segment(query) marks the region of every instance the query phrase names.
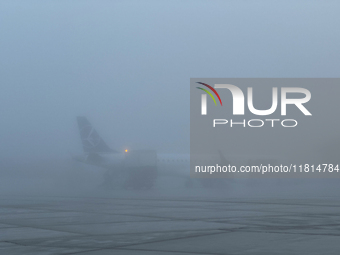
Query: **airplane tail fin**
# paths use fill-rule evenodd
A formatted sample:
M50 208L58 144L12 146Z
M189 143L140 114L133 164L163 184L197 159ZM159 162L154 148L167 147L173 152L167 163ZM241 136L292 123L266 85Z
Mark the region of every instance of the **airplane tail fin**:
M109 148L109 147L103 140L87 119L86 117L82 116L78 116L77 118L78 126L82 143L84 151L84 152L89 153L113 152L115 152L115 151Z

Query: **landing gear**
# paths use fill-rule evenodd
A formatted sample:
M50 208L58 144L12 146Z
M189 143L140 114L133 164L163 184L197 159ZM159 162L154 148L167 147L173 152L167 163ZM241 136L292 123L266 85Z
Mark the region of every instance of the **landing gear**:
M113 170L107 170L103 177L103 181L102 186L104 189L122 189L127 178L127 174L120 170L115 169Z
M128 168L125 168L118 170L117 169L113 170L108 170L104 175L104 180L102 186L106 189L126 189L143 190L147 190L152 189L154 185L157 178L157 171L156 167L137 167L133 168L132 167Z
M137 167L133 168L129 168L127 169L128 173L128 177L126 181L124 186L129 189L131 188L137 190L147 190L151 189L154 185L157 178L157 168L155 167Z

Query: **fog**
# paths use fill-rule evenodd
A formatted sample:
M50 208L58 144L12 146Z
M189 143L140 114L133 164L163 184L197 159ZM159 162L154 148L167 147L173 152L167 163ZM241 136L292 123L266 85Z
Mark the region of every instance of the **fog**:
M291 78L338 77L340 61L339 1L198 1L0 1L0 118L0 157L1 193L5 195L40 194L84 195L112 195L137 194L130 190L105 190L101 186L106 170L72 161L72 156L83 152L76 122L76 116L87 116L108 145L115 150L134 149L150 149L167 153L189 153L190 145L189 91L190 77L231 77L246 78L250 77ZM282 180L279 191L270 194L275 196L291 194L292 187L303 194L332 196L336 195L337 180ZM186 190L180 178L160 178L152 191L144 191L146 195L162 194L191 195L207 195L207 190ZM337 120L325 139L317 138L313 152L320 150L333 159L338 156ZM229 186L228 196L246 195L249 190L256 195L269 195L262 184L239 184L235 183ZM332 106L338 106L336 98L333 93ZM314 131L323 128L323 124L315 124ZM329 92L319 89L326 99ZM313 188L316 184L320 187L316 192Z

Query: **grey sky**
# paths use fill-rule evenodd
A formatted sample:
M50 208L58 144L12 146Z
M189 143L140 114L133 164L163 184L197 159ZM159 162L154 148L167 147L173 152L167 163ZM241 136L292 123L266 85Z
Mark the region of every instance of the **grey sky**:
M189 1L0 1L0 115L1 119L0 134L0 157L68 157L69 153L82 152L75 122L75 115L86 115L111 146L119 150L126 146L138 148L153 148L162 151L186 152L189 148L189 78L194 77L339 77L340 52L339 17L340 1Z

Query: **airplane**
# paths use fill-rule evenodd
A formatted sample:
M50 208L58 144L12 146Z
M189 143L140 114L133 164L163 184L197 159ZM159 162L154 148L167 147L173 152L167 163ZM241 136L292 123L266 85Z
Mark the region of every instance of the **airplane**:
M162 176L172 176L184 178L184 185L187 187L197 186L197 184L206 188L221 187L226 185L226 178L196 178L190 178L190 154L171 154L159 153L154 150L130 150L118 151L110 148L104 141L85 116L77 116L77 122L84 153L81 155L73 156L72 159L83 163L107 169L104 179L103 185L107 187L113 187L139 189L151 189L154 185L158 177ZM209 160L213 160L221 165L227 165L232 164L219 150L217 155L212 158L209 157ZM231 158L234 164L239 164L247 157L248 163L252 161L250 156L233 156L229 155L228 158ZM268 162L274 162L270 158ZM258 159L257 155L254 159Z
M159 175L164 176L180 176L186 179L187 183L190 183L190 154L168 154L158 153L152 150L125 150L121 152L110 148L104 141L85 116L78 116L77 121L84 152L82 155L73 156L74 160L87 164L104 168L108 170L105 179L104 184L111 185L119 183L123 188L144 189L149 189L153 187L156 180Z

